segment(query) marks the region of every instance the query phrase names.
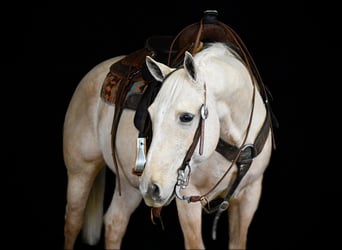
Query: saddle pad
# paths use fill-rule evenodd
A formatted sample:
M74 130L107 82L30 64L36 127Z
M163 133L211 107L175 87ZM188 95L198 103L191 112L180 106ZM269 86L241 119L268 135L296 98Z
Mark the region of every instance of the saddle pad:
M153 51L147 48L143 48L133 52L126 56L122 59L111 65L109 72L104 80L101 90L100 94L103 101L108 104L113 105L121 105L125 106L128 98L129 100L131 96L135 94L142 94L147 86L146 82L143 76L143 65L144 65L146 56L153 56Z
M120 86L120 84L125 84L125 79L123 79L114 74L110 71L104 80L101 90L101 99L106 103L110 105L115 105L118 90ZM129 99L131 95L140 94L142 94L145 90L146 85L145 81L141 78L139 79L134 80L130 89L127 94L126 99L125 97L125 102Z

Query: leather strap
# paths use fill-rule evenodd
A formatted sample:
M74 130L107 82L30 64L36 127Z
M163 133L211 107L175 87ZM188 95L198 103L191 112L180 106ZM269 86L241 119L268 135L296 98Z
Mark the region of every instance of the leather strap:
M231 187L224 198L219 204L213 207L207 202L207 207L203 206L204 212L211 213L216 212L213 223L212 233L212 237L215 241L216 237L216 229L218 221L220 217L221 213L227 209L229 205L229 201L233 194L252 164L254 158L258 156L261 152L268 137L271 126L271 117L269 107L266 103L266 117L262 127L259 132L255 140L254 144L245 144L239 153L240 149L220 139L216 149L220 154L224 156L227 160L232 161L236 158L237 154L241 153L236 161L237 171L237 175Z
M111 144L112 156L116 173L116 177L118 184L118 191L121 196L121 187L119 170L117 157L116 154L116 137L118 125L124 108L124 105L127 94L131 88L137 78L141 78L141 72L142 66L145 62L145 59L147 55L153 56L153 52L146 48L142 49L134 52L115 63L110 67L110 74L117 74L121 80L118 86L117 95L115 101L115 108L114 115L111 132Z
M271 121L270 117L270 112L267 108L266 116L265 120L255 140L254 144L250 147L247 146L250 144L246 144L246 146L244 150L242 150L240 155L237 161L235 162L238 164L242 164L255 158L262 150L269 133L270 129L270 125ZM232 161L234 160L240 149L237 147L225 141L220 138L218 144L216 148L216 151L226 158L227 160Z

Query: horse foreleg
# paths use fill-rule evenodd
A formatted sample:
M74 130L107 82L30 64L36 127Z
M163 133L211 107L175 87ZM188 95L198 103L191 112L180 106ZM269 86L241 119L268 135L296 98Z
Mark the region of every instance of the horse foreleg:
M132 186L121 177L121 197L119 194L118 189L118 185L116 184L114 195L110 205L106 213L104 218L105 228L105 249L120 249L123 237L126 231L129 220L132 213L137 208L141 201L142 197L138 189Z
M185 247L187 249L205 249L202 237L202 206L200 202L193 203L189 203L185 201L179 200L177 199L176 201L179 219L183 234Z
M248 228L252 220L254 214L258 206L259 201L261 192L261 185L262 177L260 179L251 184L243 189L237 197L231 200L229 207L228 213L229 217L229 249L246 249Z

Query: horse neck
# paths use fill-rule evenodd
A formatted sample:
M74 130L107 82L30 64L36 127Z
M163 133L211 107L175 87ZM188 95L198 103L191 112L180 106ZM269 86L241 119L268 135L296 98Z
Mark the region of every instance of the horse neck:
M203 78L203 81L207 83L208 92L212 92L220 122L220 138L234 145L240 145L245 137L248 125L249 125L252 108L253 108L253 115L246 143L253 143L256 136L264 121L266 114L265 105L257 87L254 83L250 74L244 64L231 50L226 48L222 44L218 44L197 55L197 61L202 75L198 78Z
M256 86L254 86L251 80L243 81L240 86L231 89L224 92L223 97L220 103L225 107L219 109L224 111L219 111L220 123L220 137L224 140L234 145L241 145L246 135L248 124L249 126L250 118L252 115L250 127L246 143L253 143L258 132L261 127L266 115L266 110L261 96Z

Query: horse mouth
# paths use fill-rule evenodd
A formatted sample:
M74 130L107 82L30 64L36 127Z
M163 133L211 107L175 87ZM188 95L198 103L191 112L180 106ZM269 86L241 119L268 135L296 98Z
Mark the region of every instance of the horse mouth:
M172 201L175 197L175 192L172 193L172 194L164 205L164 206L168 206Z
M152 199L144 197L145 204L148 206L155 208L166 206L167 206L172 202L175 197L175 196L174 192L169 198L165 200L161 199Z
M165 198L164 198L160 196L148 194L144 195L143 198L146 205L152 207L156 208L164 206L168 206L172 201L175 197L176 196L175 192L172 192L171 195Z

